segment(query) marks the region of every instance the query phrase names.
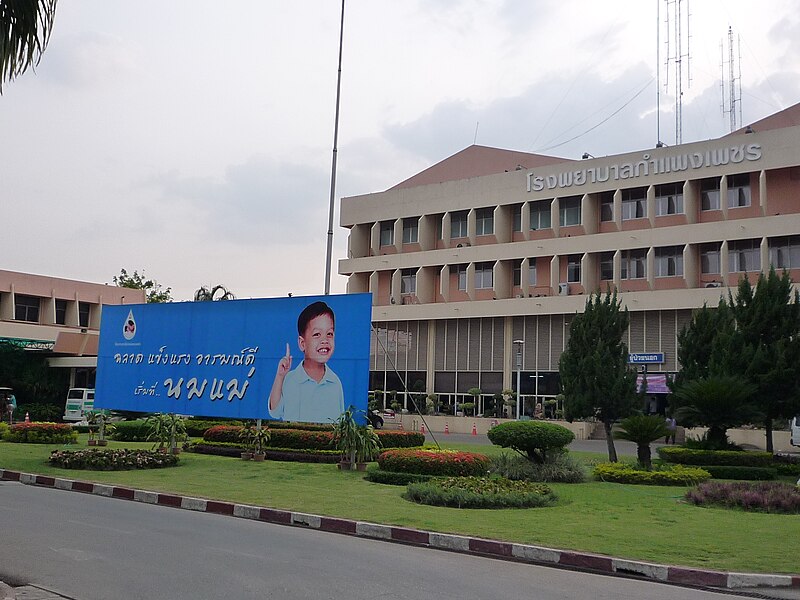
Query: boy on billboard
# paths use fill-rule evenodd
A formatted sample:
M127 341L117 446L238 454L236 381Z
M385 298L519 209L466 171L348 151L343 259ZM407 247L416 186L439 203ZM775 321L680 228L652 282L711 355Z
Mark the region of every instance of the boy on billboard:
M306 307L298 316L298 345L305 357L295 369L291 371L292 361L290 345L286 343L286 355L280 359L269 399L269 411L273 418L288 421L331 422L337 419L344 410L344 395L341 382L338 377L327 365L334 351L334 337L335 319L333 311L325 302L317 301Z

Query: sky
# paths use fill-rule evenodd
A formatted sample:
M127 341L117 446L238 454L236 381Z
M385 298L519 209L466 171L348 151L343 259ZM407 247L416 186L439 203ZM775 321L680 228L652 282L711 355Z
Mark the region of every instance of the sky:
M60 1L51 41L38 67L5 86L0 105L0 269L110 284L121 269L138 270L171 290L175 300L190 300L197 287L222 284L241 298L323 294L324 287L341 9L340 0L69 0ZM599 156L652 148L658 140L674 145L676 69L669 56L681 55L683 143L717 137L730 131L730 117L721 110L721 71L726 72L728 27L734 33L743 125L800 102L800 17L794 1L665 0L346 0L337 167L332 293L344 293L347 279L337 275L337 261L346 256L347 230L338 226L339 199L384 190L472 144L579 159L584 152ZM665 20L679 5L684 22L680 53Z

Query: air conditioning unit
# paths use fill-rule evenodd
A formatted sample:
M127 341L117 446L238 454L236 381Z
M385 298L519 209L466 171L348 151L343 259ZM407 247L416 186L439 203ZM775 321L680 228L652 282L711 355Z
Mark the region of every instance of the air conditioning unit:
M462 243L458 243L456 247L457 248L462 248L463 246L463 244Z
M559 283L558 290L558 295L561 296L565 296L569 295L569 287L568 283Z
M706 289L707 288L718 288L722 286L721 282L720 282L712 281L714 282L709 282L705 284Z
M522 298L525 296L522 294L516 294L515 298Z

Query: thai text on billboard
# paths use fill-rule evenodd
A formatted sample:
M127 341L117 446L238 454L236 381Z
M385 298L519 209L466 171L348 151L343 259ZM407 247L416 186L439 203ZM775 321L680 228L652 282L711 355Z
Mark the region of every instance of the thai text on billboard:
M190 415L330 423L347 407L367 409L371 307L371 294L337 295L267 299L104 306L100 333L95 406L99 408L146 412L166 412Z

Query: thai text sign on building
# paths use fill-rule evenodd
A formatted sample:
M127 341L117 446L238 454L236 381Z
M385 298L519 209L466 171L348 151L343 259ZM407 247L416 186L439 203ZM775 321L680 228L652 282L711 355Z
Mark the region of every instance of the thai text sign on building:
M371 303L370 293L311 297L103 306L99 348L95 406L99 408L147 412L165 412L189 415L331 422L349 405L365 411L367 404Z
M665 360L664 353L630 353L628 356L628 364L663 364Z

